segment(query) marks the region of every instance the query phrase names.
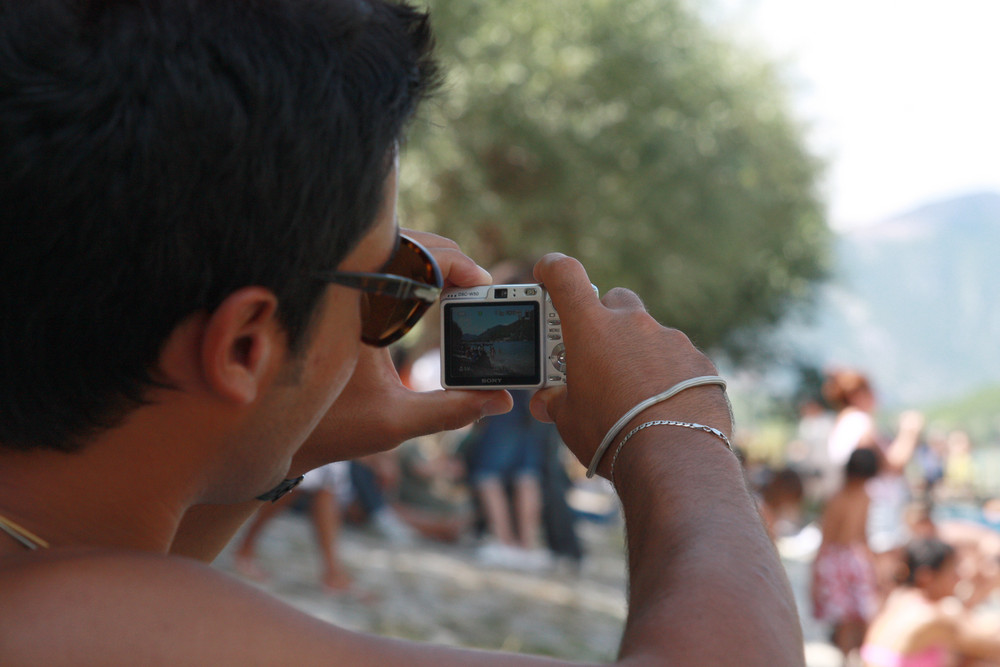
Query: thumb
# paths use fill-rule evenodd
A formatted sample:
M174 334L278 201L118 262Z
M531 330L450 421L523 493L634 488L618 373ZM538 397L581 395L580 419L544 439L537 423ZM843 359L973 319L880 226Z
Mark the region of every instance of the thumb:
M539 421L547 423L553 423L559 408L565 397L565 387L553 387L539 390L532 396L529 406L529 409L533 417Z
M561 319L565 321L586 322L596 308L600 307L600 301L585 270L578 260L558 253L551 253L542 257L537 263L534 270L535 277L544 284ZM576 326L569 326L569 330L575 330Z
M424 392L410 392L406 412L408 416L406 423L401 425L403 440L421 436L461 428L481 418L509 412L513 406L512 396L506 391L453 390L449 389Z

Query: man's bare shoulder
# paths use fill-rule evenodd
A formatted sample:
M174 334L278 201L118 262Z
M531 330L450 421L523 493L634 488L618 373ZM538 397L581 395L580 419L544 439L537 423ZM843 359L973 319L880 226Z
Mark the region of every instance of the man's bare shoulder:
M0 558L0 662L4 664L190 664L227 664L249 658L243 662L277 662L292 632L311 643L334 639L340 632L204 564L182 558L138 552L86 550L54 550L50 552Z
M117 665L150 664L189 665L302 664L401 665L443 667L472 664L519 665L539 664L538 658L476 652L448 647L424 645L349 632L304 614L266 594L195 560L140 552L54 550L50 552L0 557L0 665ZM560 663L542 660L547 666Z
M0 610L4 611L23 595L34 599L43 598L56 591L74 591L80 594L119 596L129 595L135 586L147 592L163 586L171 587L188 582L213 585L226 588L244 588L235 580L201 563L188 559L140 551L82 548L32 552L0 558L0 582L4 583L4 596L0 604Z

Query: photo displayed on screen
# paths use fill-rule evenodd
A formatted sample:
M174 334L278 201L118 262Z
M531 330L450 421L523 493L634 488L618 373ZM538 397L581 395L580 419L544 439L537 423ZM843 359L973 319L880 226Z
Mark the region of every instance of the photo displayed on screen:
M507 384L537 384L540 378L538 325L540 305L536 302L511 302L502 303L446 304L444 323L446 330L446 373L448 383L456 385Z

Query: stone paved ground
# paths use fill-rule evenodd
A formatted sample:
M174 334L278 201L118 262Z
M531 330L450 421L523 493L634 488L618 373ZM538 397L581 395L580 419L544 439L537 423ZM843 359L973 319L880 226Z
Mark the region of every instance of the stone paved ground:
M624 571L621 527L581 523L581 531L589 554L579 574L565 568L535 575L482 567L475 559L475 544L444 545L422 541L410 546L394 547L381 538L351 527L343 531L341 557L354 575L358 588L375 597L375 602L323 592L316 583L319 565L309 524L301 515L285 514L269 525L260 542L259 563L272 575L269 581L257 585L304 611L341 626L361 631L448 644L540 654L589 661L608 661L614 656L625 614ZM823 641L823 630L806 617L804 624L808 667L834 667L840 664L838 653ZM808 559L794 556L784 559L801 609L807 600L806 580ZM220 569L232 571L232 554L226 550L216 562Z

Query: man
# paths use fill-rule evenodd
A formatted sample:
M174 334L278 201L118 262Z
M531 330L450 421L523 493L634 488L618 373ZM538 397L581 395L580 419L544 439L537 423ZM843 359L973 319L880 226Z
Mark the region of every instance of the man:
M536 664L540 659L427 646L351 633L306 616L204 565L261 503L288 490L301 473L327 463L383 450L418 434L455 427L511 408L506 392L410 392L401 385L382 346L413 325L442 282L463 286L488 283L490 277L447 239L414 233L438 262L440 275L418 246L400 237L395 218L395 148L404 123L435 78L426 17L404 6L361 0L3 0L0 17L0 386L0 664L26 664ZM635 431L619 450L601 458L598 473L615 478L628 525L631 599L619 660L634 664L761 665L802 664L801 634L786 578L743 485L739 464L714 433L701 429L665 426ZM607 431L629 408L680 382L716 371L681 333L657 325L630 291L612 290L599 302L581 265L566 256L548 255L534 269L561 313L569 367L568 386L538 391L531 404L534 416L555 422L578 459L588 462ZM731 428L726 398L718 386L698 386L644 410L621 430L656 419L704 424L724 432Z

